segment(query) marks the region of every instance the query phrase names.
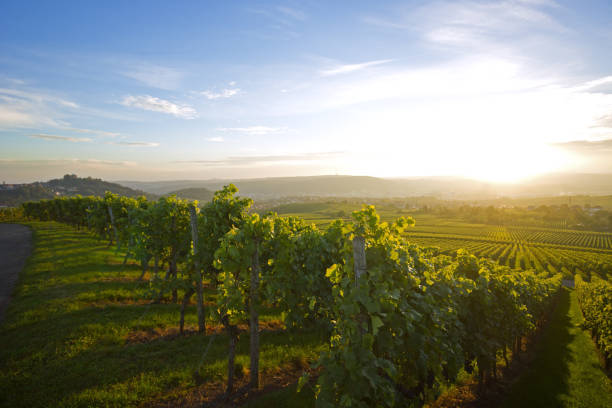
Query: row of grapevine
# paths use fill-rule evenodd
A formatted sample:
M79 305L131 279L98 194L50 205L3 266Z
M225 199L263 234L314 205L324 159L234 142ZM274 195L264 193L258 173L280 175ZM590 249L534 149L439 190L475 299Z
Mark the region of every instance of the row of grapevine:
M0 222L9 222L7 223L18 221L23 218L23 209L20 207L9 207L7 208L0 208Z
M602 249L612 249L612 234L608 233L560 230L548 229L538 229L522 227L514 227L498 226L488 230L486 234L489 239L503 241L538 243L545 243L555 245L562 245Z
M516 243L483 240L479 239L475 240L450 238L445 236L414 236L409 233L408 237L413 241L425 246L433 246L439 248L440 252L450 255L460 248L465 248L478 256L493 259L504 265L516 268L527 269L532 268L538 271L548 271L552 273L563 272L566 277L570 278L580 270L608 280L612 275L612 253L596 253L571 247L564 247L527 243L528 242Z
M142 279L153 260L150 296L153 302L158 302L169 293L173 302L179 302L179 292L182 296L182 307L179 322L182 333L185 308L192 296L197 295L199 332L206 332L205 317L210 317L225 328L230 339L228 350L228 375L227 394L233 391L233 364L239 324L247 319L250 327L251 351L250 387L258 387L259 332L258 313L263 304L272 305L283 309L287 326L303 327L318 322L330 326L332 319L329 315L331 284L325 276L325 270L338 261L343 235L341 222L334 223L324 231L320 231L303 220L291 217L283 218L272 215L262 217L247 214L252 201L234 196L238 191L232 184L215 193L213 200L198 209L194 203L171 197L152 202L142 199L131 199L107 193L104 198L86 197L60 198L23 204L24 215L29 218L64 222L79 228L87 227L125 252L127 256L138 260L143 264ZM207 280L217 293L208 300L214 300L214 306L205 311L202 289L203 280Z
M590 330L596 344L603 355L606 369L612 368L612 283L593 277L590 282L585 282L580 275L576 275L575 280L575 285L579 302L585 319L585 326Z
M365 239L365 257L368 271L360 274L355 249L345 251L345 261L330 268L327 273L333 283L333 314L336 320L331 338L331 349L322 356L320 363L324 368L318 382L320 407L344 406L359 407L384 406L405 406L416 400L422 402L427 399L427 393L454 379L461 368L471 371L476 365L481 382L494 371L498 354L505 356L507 348L517 351L520 338L539 324L559 287L562 276L539 275L532 272L519 273L486 260L479 259L463 250L458 251L455 259L445 256L434 257L414 245L406 245L400 237L406 223L380 223L374 209L370 207L355 214L355 221L351 227L354 236Z
M193 295L197 295L199 330L205 332L205 315L224 326L228 335L228 380L226 396L234 390L234 365L239 323L248 321L251 361L248 387L257 387L259 379L259 314L262 307L273 306L283 310L287 327L307 327L317 324L327 327L330 332L331 349L321 356L318 365L323 369L318 381L317 405L322 406L402 406L409 402L424 402L428 393L455 379L461 367L471 372L477 366L481 382L494 371L498 352L506 358L506 349L518 350L520 339L539 325L560 284L561 275L539 274L532 271L520 273L461 251L453 258L405 241L403 231L415 222L404 217L391 224L382 222L372 205L354 213L352 222L337 220L321 231L300 218L247 214L252 200L235 197L237 189L231 185L215 193L213 200L199 209L192 203L171 197L152 202L107 194L104 198L83 197L65 198L24 204L23 209L27 217L65 222L80 228L87 227L142 263L144 274L153 259L154 274L151 283L151 298L157 302L169 292L176 303L182 293L181 328L185 306ZM202 285L206 279L216 292L212 307L204 308ZM476 250L489 245L479 241Z

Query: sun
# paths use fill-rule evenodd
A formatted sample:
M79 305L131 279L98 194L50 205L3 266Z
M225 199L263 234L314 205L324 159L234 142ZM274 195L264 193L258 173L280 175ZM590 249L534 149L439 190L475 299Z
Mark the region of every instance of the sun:
M480 151L465 175L467 177L488 182L501 183L518 183L522 181L542 174L567 170L569 159L566 154L548 145L525 144L508 145L502 149L489 149Z

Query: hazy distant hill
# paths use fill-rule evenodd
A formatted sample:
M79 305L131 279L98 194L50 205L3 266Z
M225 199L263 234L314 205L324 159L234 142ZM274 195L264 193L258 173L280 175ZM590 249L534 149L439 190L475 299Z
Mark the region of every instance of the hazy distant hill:
M577 194L601 195L612 194L612 175L604 174L552 174L538 177L516 184L493 183L453 177L429 177L389 179L361 176L325 176L227 180L187 180L148 182L120 181L123 185L157 194L163 194L181 189L194 188L204 188L214 191L231 182L239 188L241 194L258 199L270 199L291 196L308 196L377 197L431 196L447 199L485 199L503 196L520 197L551 196Z
M256 179L226 180L186 180L151 182L118 181L124 185L157 194L165 194L179 189L192 188L205 188L211 190L217 190L230 183L234 183L240 189L240 194L260 199L275 198L286 196L338 196L371 197L435 195L452 196L457 193L469 192L477 194L489 193L489 184L476 181L456 178L439 178L433 177L414 179L386 179L363 176L313 176L311 177L291 177Z
M114 183L92 178L80 178L75 175L66 175L60 179L54 179L47 182L39 182L27 184L9 185L0 186L0 205L14 206L27 201L33 201L61 196L73 196L77 195L88 196L103 196L106 191L129 197L135 197L143 195L152 196L152 194L137 190Z
M196 200L202 203L212 200L214 192L205 188L187 188L179 190L169 193L168 195L174 194L178 197L184 199L192 200Z

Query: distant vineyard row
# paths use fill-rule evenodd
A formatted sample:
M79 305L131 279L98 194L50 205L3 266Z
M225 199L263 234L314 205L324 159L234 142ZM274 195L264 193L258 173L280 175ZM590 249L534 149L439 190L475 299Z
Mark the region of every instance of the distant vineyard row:
M557 229L548 229L521 227L493 226L472 226L468 224L468 226L444 225L422 226L414 230L414 234L455 236L459 238L470 238L487 239L495 241L500 241L520 243L529 243L546 244L556 246L566 246L595 249L608 250L612 253L612 234L606 233Z
M612 275L612 252L593 252L583 249L568 248L530 243L525 241L513 242L503 242L477 239L430 236L425 236L419 235L409 235L407 239L420 245L438 247L442 253L451 253L460 248L464 248L478 256L493 259L504 265L525 270L532 269L554 273L561 272L567 279L576 274L580 274L588 278L593 274L603 279L609 279Z

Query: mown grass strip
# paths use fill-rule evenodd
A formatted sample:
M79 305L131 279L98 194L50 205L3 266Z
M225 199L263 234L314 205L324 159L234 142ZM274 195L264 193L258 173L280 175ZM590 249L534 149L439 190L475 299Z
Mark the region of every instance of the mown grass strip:
M177 328L180 304L147 305L143 297L147 284L136 280L140 273L137 265L122 265L123 256L86 232L79 232L58 223L40 222L31 224L34 232L34 250L22 275L16 292L0 330L0 407L81 407L104 406L126 407L177 401L178 405L196 405L207 396L207 384L222 383L226 373L227 337L218 333L206 356L199 376L193 376L211 337L198 335L174 336L142 342L129 342L132 334L147 331L162 332ZM315 331L294 333L285 331L262 332L262 353L261 360L263 375L276 375L285 368L295 372L316 358L327 342L323 335ZM248 368L248 335L242 335L237 348L237 364ZM186 316L186 326L193 331L197 327L195 308L192 304ZM278 311L270 310L262 313L262 322L281 319Z
M594 345L588 333L581 326L583 319L576 297L576 293L567 289L563 289L559 303L548 326L536 348L536 357L531 367L512 388L508 397L503 403L502 407L580 407L603 408L612 407L612 384L603 371Z

